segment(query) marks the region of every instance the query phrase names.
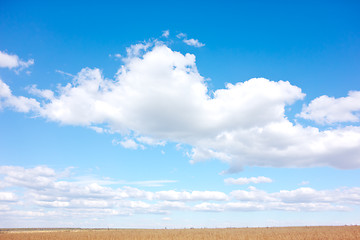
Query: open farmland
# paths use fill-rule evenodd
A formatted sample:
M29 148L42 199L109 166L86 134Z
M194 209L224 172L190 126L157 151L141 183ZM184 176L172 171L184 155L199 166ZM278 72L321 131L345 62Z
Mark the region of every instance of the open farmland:
M245 239L284 240L291 239L307 239L318 240L322 239L333 240L360 239L360 226L333 226L329 227L326 226L322 227L287 227L265 228L236 228L214 229L109 229L21 229L3 229L0 233L0 239L25 240L39 240L43 239L56 240L64 240L68 239L76 240L95 239L104 240L108 239L137 240L143 240L147 239L156 240L162 240L169 239L176 240L199 239L205 239L209 240L216 239L222 239L226 240L237 239L241 240Z

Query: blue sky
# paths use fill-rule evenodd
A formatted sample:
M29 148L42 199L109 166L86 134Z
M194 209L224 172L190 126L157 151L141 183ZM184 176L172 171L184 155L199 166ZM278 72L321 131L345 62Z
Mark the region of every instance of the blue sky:
M1 1L0 7L0 227L139 227L143 228L224 227L359 224L360 181L360 69L358 65L360 57L360 5L355 1L240 1L236 3L229 1L136 2L88 1L54 1L47 3L40 1Z

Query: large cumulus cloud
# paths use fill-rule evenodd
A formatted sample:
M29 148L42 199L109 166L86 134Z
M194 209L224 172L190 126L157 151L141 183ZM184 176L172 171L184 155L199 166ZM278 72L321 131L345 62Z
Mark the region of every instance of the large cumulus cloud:
M273 81L263 78L255 78L234 84L227 84L225 88L210 92L204 77L198 72L194 55L177 52L160 43L146 43L132 46L128 50L128 55L114 78L106 80L99 69L84 68L74 78L73 82L59 87L56 91L38 89L35 84L29 88L29 92L36 95L37 99L13 96L9 88L4 82L0 81L0 104L20 111L33 113L46 119L64 124L88 127L100 132L120 133L124 140L119 142L131 142L134 149L143 148L150 142L173 142L192 146L188 156L194 162L214 158L227 162L230 166L229 171L237 172L245 165L281 167L296 167L329 166L340 168L358 168L360 164L360 127L343 125L329 130L321 130L317 127L305 126L289 121L285 113L285 107L305 98L300 88L286 81ZM316 100L297 116L319 121L313 106L320 100ZM352 115L358 108L349 107ZM20 108L20 102L25 102L25 107ZM149 139L144 142L138 139ZM347 102L343 101L341 106Z

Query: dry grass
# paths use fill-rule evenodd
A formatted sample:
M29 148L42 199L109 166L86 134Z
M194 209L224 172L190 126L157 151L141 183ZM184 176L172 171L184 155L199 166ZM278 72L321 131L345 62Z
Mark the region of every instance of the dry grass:
M117 239L126 240L175 240L203 239L210 240L218 239L229 240L249 240L253 239L276 240L284 240L288 239L297 240L307 239L316 240L339 240L360 239L360 226L339 226L337 227L294 227L272 228L238 228L216 229L175 229L171 230L163 229L121 229L117 230L97 229L60 229L56 230L52 229L34 230L2 230L0 233L0 240L4 239L21 240L80 240L96 239L107 240Z

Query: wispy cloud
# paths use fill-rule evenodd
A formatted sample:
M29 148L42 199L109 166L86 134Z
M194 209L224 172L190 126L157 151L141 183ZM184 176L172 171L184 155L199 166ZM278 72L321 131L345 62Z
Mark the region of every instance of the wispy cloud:
M297 185L299 185L304 186L302 185L307 185L311 182L307 181L302 181L302 182Z
M34 64L34 59L29 59L28 61L24 61L20 59L19 58L17 55L13 54L9 54L5 52L0 51L0 66L1 68L5 68L14 69L16 73L18 73L22 70L27 68Z
M180 33L175 36L180 39L182 38L186 38L188 36L184 33Z
M196 39L184 39L183 42L190 46L199 47L197 48L202 47L206 45L200 42Z
M199 40L191 38L192 39L188 39L187 36L187 34L181 33L180 33L176 35L177 38L182 39L184 43L190 46L199 47L197 48L205 46L205 44L200 42L199 41Z
M272 181L272 179L262 176L258 176L260 177L241 178L236 179L232 178L228 178L223 181L227 184L243 185L253 183L257 184L260 183L271 183Z
M118 141L114 139L112 142L112 143L116 145L118 144L125 148L130 149L131 149L135 150L139 148L144 149L145 147L143 145L139 144L132 139L129 139L125 138L124 140Z
M0 80L0 109L4 107L10 108L18 112L22 112L27 113L31 111L37 112L39 110L40 104L38 101L33 98L29 98L21 96L14 96L8 85L2 81L1 77Z
M59 73L66 76L72 77L72 78L76 76L70 73L65 72L60 70L55 70L55 72Z
M163 30L162 37L168 38L170 34L169 30L165 30L164 32Z

